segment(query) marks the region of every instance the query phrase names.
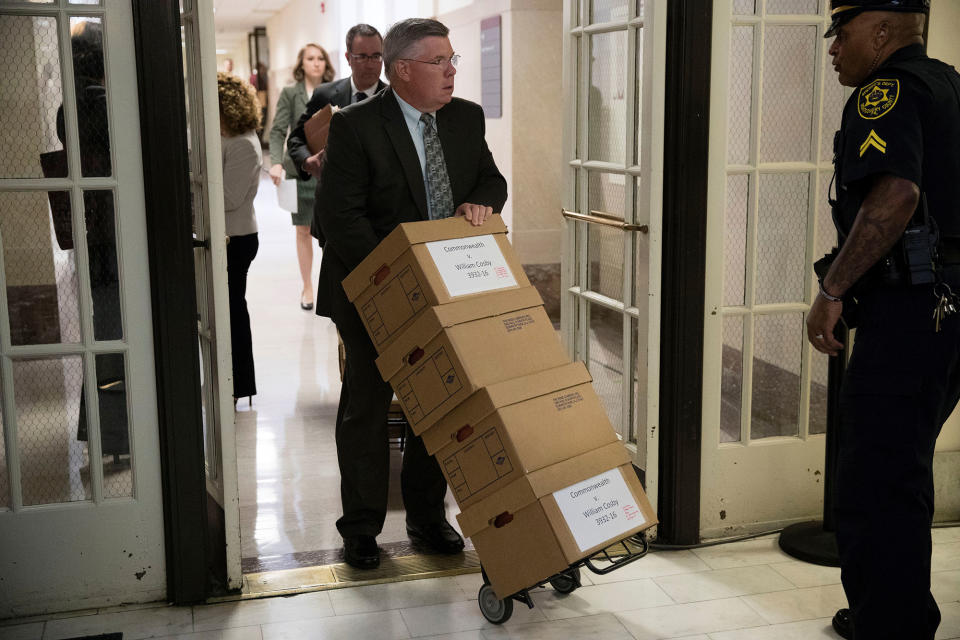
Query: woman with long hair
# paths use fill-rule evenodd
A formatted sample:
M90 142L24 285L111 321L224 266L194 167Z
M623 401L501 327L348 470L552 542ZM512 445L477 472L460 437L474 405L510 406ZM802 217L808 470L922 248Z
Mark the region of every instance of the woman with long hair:
M261 145L256 133L260 120L260 106L253 87L245 81L227 73L217 73L220 119L227 256L228 289L233 367L233 399L256 395L256 388L250 322L245 296L248 270L258 251L258 230L253 203L258 190L260 173L262 166Z
M311 279L313 256L313 242L310 232L310 225L313 214L316 180L312 177L307 180L300 180L296 169L285 152L285 141L291 127L295 126L306 108L306 104L316 87L333 79L335 74L327 52L319 44L309 43L299 51L293 73L295 83L283 88L277 103L276 111L270 133L270 145L271 167L269 172L274 184L280 187L285 171L286 179L295 180L297 194L296 211L291 211L292 222L296 230L296 248L302 283L300 295L300 305L303 310L313 309L313 287Z

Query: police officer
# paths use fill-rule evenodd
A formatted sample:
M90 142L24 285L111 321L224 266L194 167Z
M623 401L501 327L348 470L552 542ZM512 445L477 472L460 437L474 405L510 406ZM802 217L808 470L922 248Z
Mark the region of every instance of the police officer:
M960 303L952 293L960 290L960 94L960 77L952 67L925 56L922 33L930 0L832 0L832 23L825 37L835 37L829 51L841 84L855 88L846 104L835 144L834 217L840 236L840 250L822 279L807 319L808 339L817 350L835 357L843 346L833 334L841 314L849 326L856 315L856 339L842 385L836 508L837 534L844 588L850 608L838 610L832 625L844 639L933 639L941 614L930 592L931 546L930 528L934 509L933 456L937 435L960 397L960 312Z

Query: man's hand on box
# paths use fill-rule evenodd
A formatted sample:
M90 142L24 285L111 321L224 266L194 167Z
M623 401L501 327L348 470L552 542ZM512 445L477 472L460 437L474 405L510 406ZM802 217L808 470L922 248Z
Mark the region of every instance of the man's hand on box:
M303 166L304 171L314 177L319 179L325 162L325 149L323 149L316 154L309 157L304 161Z
M456 209L455 216L462 216L474 226L480 226L493 215L493 207L469 203L463 203Z

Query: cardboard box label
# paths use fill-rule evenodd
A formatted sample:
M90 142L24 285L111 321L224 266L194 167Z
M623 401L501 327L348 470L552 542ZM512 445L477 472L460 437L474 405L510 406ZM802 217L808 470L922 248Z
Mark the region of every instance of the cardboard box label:
M450 296L454 297L517 286L517 282L494 236L490 234L467 238L460 238L430 242L425 244L438 270Z
M462 388L462 383L448 356L444 347L440 347L418 367L399 383L395 390L396 394L404 406L406 414L416 424L437 407Z
M450 485L458 501L465 500L513 471L513 465L495 427L485 432L482 436L467 446L449 457L442 462L450 480ZM470 468L470 480L463 470L464 466Z
M645 523L646 519L624 479L619 467L552 493L580 550L585 551L609 540L615 539L622 534Z

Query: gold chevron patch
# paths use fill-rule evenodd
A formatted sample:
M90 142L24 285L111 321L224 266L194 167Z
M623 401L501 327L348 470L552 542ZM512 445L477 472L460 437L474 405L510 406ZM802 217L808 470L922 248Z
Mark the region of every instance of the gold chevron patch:
M872 128L864 142L860 147L860 157L862 157L869 148L873 147L885 155L887 144Z

